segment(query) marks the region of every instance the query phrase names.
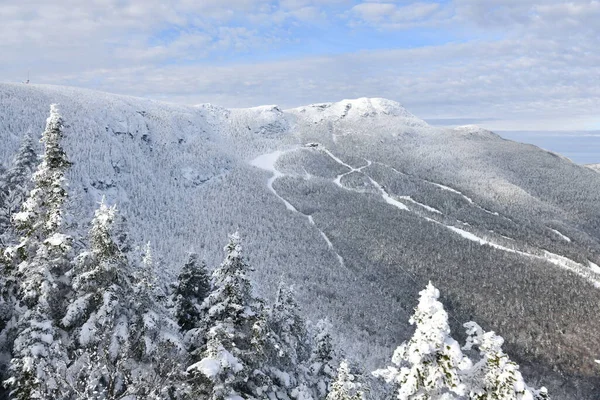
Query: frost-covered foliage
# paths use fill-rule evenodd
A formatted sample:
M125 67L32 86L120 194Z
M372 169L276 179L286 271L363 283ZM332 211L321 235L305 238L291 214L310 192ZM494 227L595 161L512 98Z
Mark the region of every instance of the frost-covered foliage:
M6 171L0 173L0 245L9 243L13 239L14 233L12 228L11 219L12 215L18 212L28 193L32 186L31 176L37 164L37 154L31 137L28 132L24 137L18 151L13 160L11 167Z
M63 233L63 204L67 196L64 186L64 175L70 164L61 146L63 123L57 109L53 104L42 139L45 149L42 161L33 176L34 187L22 207L22 211L13 216L13 220L22 237L19 244L6 250L5 255L17 268L12 271L18 284L15 288L18 305L21 309L14 326L15 336L8 382L11 388L12 397L18 399L54 397L62 391L60 377L67 361L67 355L61 343L61 332L54 324L64 305L65 286L61 278L69 267L72 259L71 237Z
M464 325L468 336L464 350L478 348L481 358L467 373L466 381L469 386L469 399L476 400L540 400L548 398L547 390L543 388L536 390L528 386L525 382L516 363L510 360L507 354L503 352L502 347L504 340L493 332L485 332L476 322L469 322Z
M201 307L203 302L210 292L211 288L208 274L205 263L201 261L196 253L190 253L188 260L179 273L177 285L173 294L173 299L177 321L184 332L200 327L203 313Z
M340 364L337 373L337 379L332 383L330 392L327 396L326 400L364 400L365 398L364 394L361 389L361 384L356 381L356 377L351 373L349 363L344 359Z
M503 339L492 332L485 333L478 324L471 322L465 324L468 337L464 350L479 348L481 359L474 363L463 354L457 342L451 337L447 313L439 300L440 293L430 282L426 288L420 292L420 301L410 322L417 326L412 338L397 348L392 358L393 366L378 370L372 373L395 387L396 397L401 400L448 400L452 399L487 400L540 400L549 398L546 389L534 390L526 385L517 365L501 350Z
M398 393L397 397L401 400L418 399L452 399L464 395L467 387L461 382L460 372L470 366L469 361L462 353L459 344L451 337L447 314L439 300L439 292L430 282L426 289L420 292L420 298L419 303L410 321L416 328L414 335L409 341L404 343L395 350L392 360L394 365L384 370L377 370L376 374L382 377L388 382L397 386Z
M316 388L316 399L324 399L330 389L331 382L335 379L336 371L336 361L337 357L335 351L331 334L332 326L328 320L319 320L313 329L312 350L309 362L310 368L310 385Z
M262 303L253 293L252 286L247 275L249 268L242 255L242 249L238 234L232 234L229 243L225 248L226 257L222 264L212 272L213 289L202 305L206 310L205 324L206 328L206 348L200 359L188 368L188 372L198 372L210 381L210 400L218 400L238 396L251 397L260 396L262 384L261 379L263 375L260 370L263 353L261 338L255 336L264 322L265 317Z
M130 326L134 317L132 306L132 281L133 270L127 257L115 240L115 226L118 214L115 206L109 207L103 201L95 213L89 235L89 247L76 257L73 269L70 272L72 291L71 301L61 322L71 337L71 360L69 382L82 399L94 393L95 398L115 398L127 392L132 378L131 341Z

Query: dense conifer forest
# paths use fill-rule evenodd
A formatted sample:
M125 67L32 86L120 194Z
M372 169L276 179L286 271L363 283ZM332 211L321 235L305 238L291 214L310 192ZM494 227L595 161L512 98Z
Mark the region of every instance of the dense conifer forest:
M235 400L243 399L316 400L412 399L535 400L549 398L546 389L534 389L526 384L517 366L502 349L503 339L493 332L484 332L476 322L464 323L466 341L461 345L452 338L447 314L440 300L440 292L430 283L421 292L409 324L414 326L413 336L397 348L388 366L371 371L333 339L336 327L326 320L305 321L294 297L293 282L281 282L272 301L259 297L249 276L252 267L245 256L239 234L230 234L220 265L207 265L196 253L189 253L175 282L165 282L157 272L162 267L151 246L130 235L128 227L137 221L123 219L116 204L99 203L91 221L74 221L70 211L66 173L72 164L62 146L64 121L53 104L41 142L43 146L40 157L30 135L25 136L12 164L0 169L0 280L0 371L4 385L3 399L190 399Z

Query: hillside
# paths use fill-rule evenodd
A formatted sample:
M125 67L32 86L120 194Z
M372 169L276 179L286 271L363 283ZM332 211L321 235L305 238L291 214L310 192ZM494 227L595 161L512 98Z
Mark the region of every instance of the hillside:
M551 152L502 139L494 133L472 126L449 129L431 127L395 102L383 99L361 99L313 105L287 110L272 105L247 109L226 109L211 105L185 106L64 87L0 84L0 164L8 164L25 132L41 133L51 103L58 103L67 125L65 147L73 164L69 180L72 212L88 221L102 195L128 218L132 232L138 242L150 241L161 258L165 280L171 279L182 265L190 244L212 267L220 261L222 244L228 232L239 230L255 268L254 277L262 294L271 298L280 279L294 284L307 317L329 317L337 328L344 352L375 367L388 358L395 346L412 334L407 322L419 292L429 280L444 294L442 300L455 321L475 320L506 338L509 355L520 363L529 381L543 383L557 399L593 399L600 395L598 373L594 360L600 355L600 175ZM457 322L452 327L458 337L462 329Z

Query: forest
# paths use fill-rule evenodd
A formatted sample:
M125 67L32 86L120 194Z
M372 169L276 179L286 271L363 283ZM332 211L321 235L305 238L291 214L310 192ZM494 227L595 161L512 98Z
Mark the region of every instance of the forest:
M502 349L503 339L493 332L486 332L475 322L464 323L466 341L462 346L451 336L449 318L440 299L440 292L430 283L419 294L419 301L409 322L415 328L412 337L397 348L388 366L370 372L358 358L334 340L335 327L327 320L311 321L304 319L294 296L293 282L281 282L272 302L257 295L249 273L253 270L243 251L241 237L236 233L230 234L221 265L208 266L197 254L190 252L175 281L169 282L160 279L160 258L153 253L152 247L129 234L128 226L136 223L121 216L117 205L101 201L90 221L74 221L69 210L67 172L72 163L62 146L65 122L54 104L41 139L44 151L38 156L32 137L26 134L12 164L0 170L0 369L3 385L2 397L9 399L199 399L222 400L257 399L340 400L381 399L549 399L546 388L534 389L526 384L517 366Z

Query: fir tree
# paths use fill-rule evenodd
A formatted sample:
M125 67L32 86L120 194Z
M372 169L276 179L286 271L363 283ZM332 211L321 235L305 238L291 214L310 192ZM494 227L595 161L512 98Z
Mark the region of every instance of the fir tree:
M201 308L203 302L209 294L211 289L206 265L198 260L198 254L192 253L188 256L188 260L180 272L177 285L173 294L175 306L175 315L180 327L184 333L200 327L203 314Z
M476 400L540 400L549 398L546 388L536 390L527 386L519 370L518 365L509 359L508 355L503 352L502 347L504 340L493 332L485 332L476 322L469 322L464 325L467 330L467 342L463 349L468 350L478 347L481 357L480 361L476 363L468 373L469 391L469 399Z
M330 389L330 385L335 378L336 369L335 366L336 360L331 333L331 324L326 320L321 320L316 323L313 335L313 347L309 362L310 376L309 386L316 389L316 399L325 399Z
M60 387L67 361L66 352L61 342L62 333L56 326L56 321L63 308L64 287L62 278L70 263L72 238L63 233L63 204L68 196L64 186L64 175L70 164L61 146L63 122L54 104L42 138L45 148L42 162L33 176L34 187L24 203L21 211L13 216L13 220L22 237L19 244L6 250L5 255L11 260L10 265L17 266L16 271L11 268L19 283L16 293L21 311L15 327L15 339L8 383L12 389L11 395L13 399L54 398L67 389Z
M416 325L416 330L413 336L409 341L404 343L395 350L392 360L394 365L384 370L374 371L375 375L383 378L397 387L397 398L401 400L426 399L452 399L464 395L466 390L465 386L461 381L461 371L471 366L470 362L462 353L459 345L450 335L450 331L447 314L439 300L439 292L430 282L426 289L420 292L420 300L414 314L410 319L410 323Z
M293 294L292 289L280 283L274 305L268 309L268 329L263 336L265 340L265 347L268 356L267 369L274 393L277 398L298 397L300 392L305 392L304 398L311 392L308 386L311 375L307 364L311 353L309 338L305 321L300 315L300 311Z
M246 274L249 269L241 253L242 249L238 234L230 235L230 243L225 247L226 257L223 263L212 274L213 291L206 299L203 306L206 310L207 344L201 355L201 359L188 368L189 373L196 374L198 385L208 384L208 399L217 400L263 397L264 375L261 371L264 352L262 335L264 331L265 321L262 303L253 294L251 284Z
M350 368L346 360L343 360L339 367L336 381L331 384L331 390L327 396L326 400L365 400L364 394L361 390L361 384L356 381L356 377L350 372Z
M149 399L172 399L184 396L187 392L187 386L183 382L184 366L186 362L184 358L184 347L179 326L171 316L164 303L166 299L165 293L158 284L156 269L150 245L145 246L142 262L134 275L135 279L133 290L133 310L135 318L132 328L132 341L133 359L139 364L139 368L136 372L134 385L136 395Z
M279 338L281 343L279 354L289 365L297 365L308 360L310 353L310 348L307 329L305 321L300 315L300 311L291 288L287 287L282 283L278 289L276 299L274 304L269 311L269 324L274 334Z
M31 175L37 164L38 157L34 148L32 139L28 132L24 137L20 148L13 161L12 167L3 173L0 173L0 244L6 244L12 241L13 231L11 221L12 215L16 213L24 202L31 187Z
M92 222L89 237L89 249L85 250L77 257L70 275L73 294L72 299L62 320L62 324L70 333L72 346L70 372L68 382L80 398L115 398L127 392L132 372L132 364L128 359L131 355L129 326L133 318L131 293L133 272L126 254L121 249L115 241L115 228L118 218L116 207L109 207L102 201Z

